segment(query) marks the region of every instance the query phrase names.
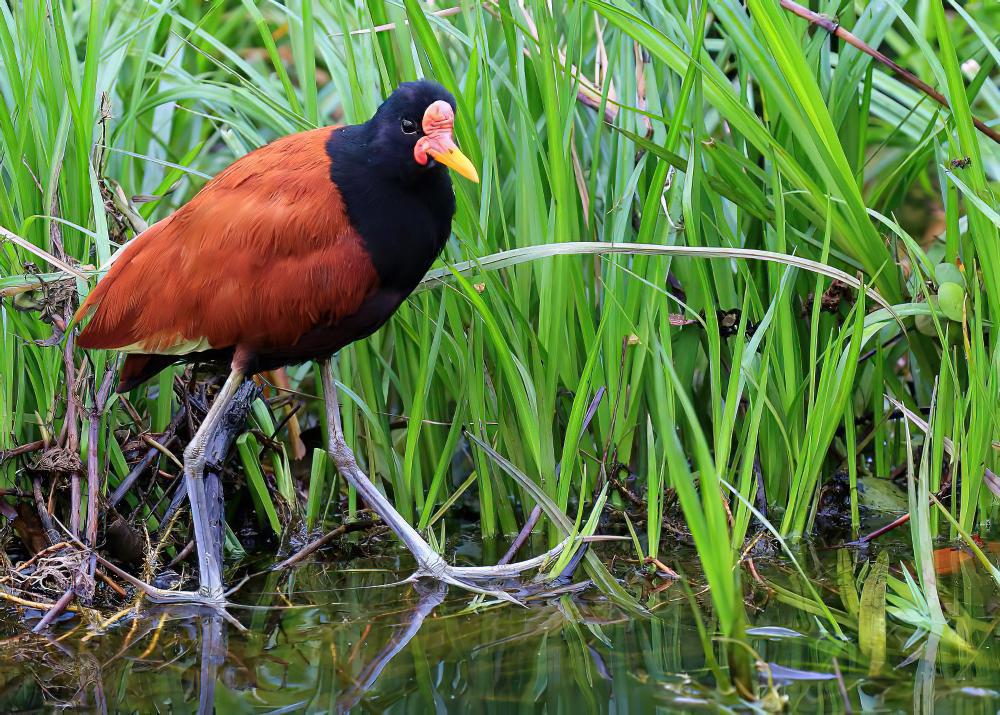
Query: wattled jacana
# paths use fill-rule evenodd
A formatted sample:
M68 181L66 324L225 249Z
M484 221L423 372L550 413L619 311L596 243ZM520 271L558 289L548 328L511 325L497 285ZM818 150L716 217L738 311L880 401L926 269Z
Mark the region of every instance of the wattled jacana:
M229 364L231 373L185 452L185 473L199 562L200 590L196 593L147 590L155 599L224 603L221 564L208 546L210 530L204 482L204 447L241 382L255 373L309 360L324 360L324 388L331 432L330 453L339 471L412 552L419 566L412 579L427 576L475 591L510 599L506 592L486 587L487 580L512 576L540 562L542 557L506 566L461 568L448 565L391 505L362 472L342 435L330 357L339 349L378 330L410 294L441 251L450 234L455 200L447 167L478 183L477 171L453 140L455 98L437 83L424 81L401 84L368 121L359 125L323 128L284 137L239 159L205 185L191 201L135 238L114 257L109 269L81 307L77 318L90 318L77 343L90 349L113 349L128 353L119 380L120 393L134 388L169 365L180 362Z

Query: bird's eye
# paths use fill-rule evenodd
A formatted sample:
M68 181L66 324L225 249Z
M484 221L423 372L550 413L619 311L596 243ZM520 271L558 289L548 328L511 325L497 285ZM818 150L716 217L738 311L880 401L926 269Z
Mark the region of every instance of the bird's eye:
M401 121L401 127L402 131L406 134L413 134L417 131L417 127L416 123L409 119L403 118Z

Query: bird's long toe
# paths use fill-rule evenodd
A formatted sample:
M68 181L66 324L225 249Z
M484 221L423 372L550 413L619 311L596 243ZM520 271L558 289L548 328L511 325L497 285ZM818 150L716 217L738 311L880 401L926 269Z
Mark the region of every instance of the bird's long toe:
M413 582L423 578L432 579L455 586L464 590L519 605L525 605L516 597L537 590L529 588L519 576L526 571L541 567L560 554L570 541L566 539L551 550L536 557L518 562L491 566L462 567L449 565L442 559L426 564L421 564L418 570L407 580Z
M560 554L569 543L569 537L548 551L536 557L518 562L488 566L460 567L450 567L457 577L473 580L482 579L494 579L513 578L528 570L542 567Z

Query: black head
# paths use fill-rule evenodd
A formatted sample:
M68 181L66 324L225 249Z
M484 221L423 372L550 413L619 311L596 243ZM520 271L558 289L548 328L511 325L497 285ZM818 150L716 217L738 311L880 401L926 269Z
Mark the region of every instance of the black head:
M381 290L391 292L401 300L416 286L448 240L456 204L449 168L471 180L478 181L476 170L455 144L452 136L456 104L452 95L439 84L428 81L401 84L366 123L338 128L332 131L326 147L330 160L330 178L338 189L351 223L362 239L379 275Z
M367 136L369 165L404 179L418 179L422 175L443 165L453 169L470 180L478 182L478 175L472 164L459 150L452 136L456 106L454 96L437 82L422 80L401 84L382 104L371 119L363 125Z

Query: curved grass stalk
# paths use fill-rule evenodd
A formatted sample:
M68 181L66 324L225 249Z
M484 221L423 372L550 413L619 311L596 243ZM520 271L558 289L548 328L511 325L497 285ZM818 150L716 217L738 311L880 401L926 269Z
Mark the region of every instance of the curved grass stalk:
M479 259L473 259L428 272L419 285L417 291L430 290L454 274L466 276L482 272L493 271L544 258L565 255L603 255L608 254L653 255L677 257L698 257L710 259L735 259L756 260L781 264L802 269L837 280L863 292L892 314L894 308L882 295L846 272L820 262L789 254L764 250L721 247L685 246L672 246L609 242L567 242L517 248L492 254Z

